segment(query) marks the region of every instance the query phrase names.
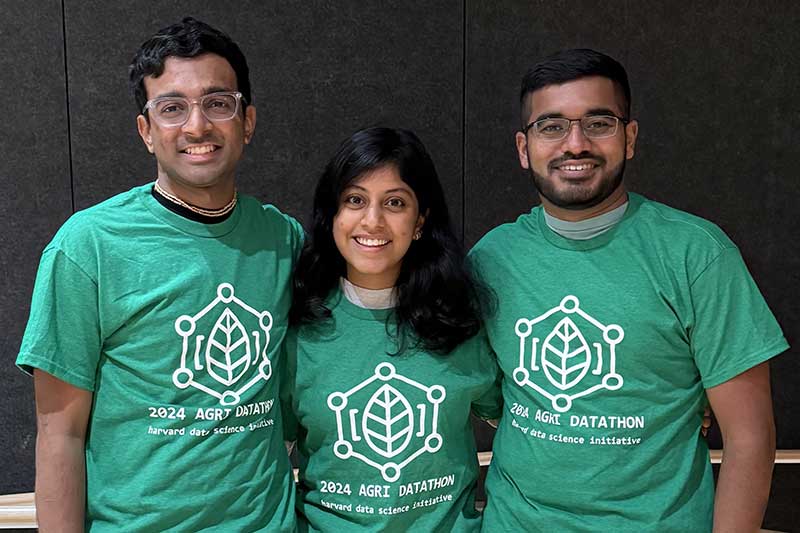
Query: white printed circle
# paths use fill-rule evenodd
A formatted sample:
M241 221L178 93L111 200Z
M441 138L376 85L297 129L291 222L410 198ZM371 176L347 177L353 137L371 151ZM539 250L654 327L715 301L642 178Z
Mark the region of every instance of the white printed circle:
M528 381L529 377L529 373L527 369L520 367L514 370L513 375L514 380L518 385L522 386Z
M401 470L398 464L392 462L388 462L381 467L382 475L387 482L393 482L400 478Z
M174 326L177 333L181 336L186 337L193 334L195 327L195 321L191 316L187 315L181 315L175 322Z
M622 328L618 325L613 324L608 326L603 332L603 337L606 342L613 345L617 344L623 340L624 336L624 332Z
M237 392L233 391L225 391L222 395L220 399L220 404L225 405L234 405L238 404L240 400L240 396Z
M426 437L424 445L427 451L433 453L437 452L442 446L443 440L440 434L436 433L432 433Z
M433 385L428 389L427 394L427 400L434 404L441 403L445 397L446 393L444 387L437 385Z
M267 358L259 366L259 374L265 381L270 379L272 372L272 368L271 363Z
M334 392L329 395L327 401L328 406L331 410L338 411L343 409L347 404L347 396L340 392Z
M233 300L234 294L234 290L233 286L229 283L223 283L218 286L217 293L220 300L224 303L229 303Z
M334 451L335 455L341 459L348 459L352 455L353 449L352 444L348 441L341 440L334 443Z
M570 295L562 299L560 306L563 312L569 314L573 313L577 311L579 307L579 301L577 297Z
M263 311L259 316L259 323L262 328L266 331L270 331L272 326L273 320L272 315L267 311Z
M189 387L193 380L193 375L192 371L186 368L179 368L174 371L173 376L173 382L177 388L181 389L185 389Z
M609 390L616 390L620 388L623 383L623 379L621 375L616 373L614 374L608 374L604 376L602 382L605 387Z
M518 336L525 337L529 336L532 330L532 326L530 322L526 319L523 318L518 320L515 326L515 331Z
M572 403L572 398L565 394L558 394L552 397L552 403L554 410L560 412L564 412L568 411L571 407Z
M377 365L375 369L375 375L383 381L388 381L395 377L396 373L395 367L389 363L382 363Z

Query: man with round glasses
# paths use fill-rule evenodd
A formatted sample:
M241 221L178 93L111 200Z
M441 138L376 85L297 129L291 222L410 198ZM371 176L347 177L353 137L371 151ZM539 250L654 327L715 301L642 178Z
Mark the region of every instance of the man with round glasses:
M521 82L522 129L515 135L520 166L530 171L542 202L529 213L488 233L475 247L469 257L482 278L496 291L498 306L485 325L504 375L503 396L507 409L494 440L494 456L485 482L488 499L483 525L484 531L613 531L617 532L756 531L760 526L769 492L775 441L767 360L789 347L734 244L712 223L628 192L623 179L625 161L633 157L639 124L630 115L631 93L624 68L610 57L589 49L561 51L530 69ZM698 432L707 401L716 414L726 451L715 496L707 445Z
M256 121L246 60L238 46L226 35L196 19L189 18L160 31L141 46L130 66L130 79L138 110L137 128L148 151L156 156L156 182L134 188L70 217L42 254L30 315L17 363L34 374L38 421L36 486L39 531L294 531L293 484L282 437L276 365L287 322L293 264L303 238L298 223L272 207L236 192L235 173L245 145L252 139Z

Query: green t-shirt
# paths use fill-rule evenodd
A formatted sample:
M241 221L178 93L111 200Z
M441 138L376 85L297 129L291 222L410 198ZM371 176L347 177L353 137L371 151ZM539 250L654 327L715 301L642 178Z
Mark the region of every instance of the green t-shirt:
M485 531L529 531L700 532L712 529L713 481L706 441L699 435L707 388L714 387L786 349L788 345L732 242L714 224L631 193L626 216L612 230L586 241L564 239L546 226L541 207L489 233L475 247L469 257L483 279L498 293L498 311L485 326L504 375L503 393L506 409L494 441L494 456L486 481L488 501L484 516Z
M17 362L27 372L33 366L73 385L94 392L86 443L87 500L86 529L93 532L234 531L294 531L292 471L284 450L279 402L278 366L291 298L291 273L303 237L298 223L270 206L262 206L254 198L241 196L233 214L222 223L206 225L185 219L163 207L151 195L152 184L130 190L69 218L43 253L33 295L31 313Z
M391 310L369 310L353 305L337 289L328 301L334 317L330 320L289 331L285 345L288 378L283 381L283 409L291 409L299 425L291 427L285 415L288 439L297 440L300 472L297 500L299 530L304 531L416 531L420 532L479 531L481 518L474 506L478 467L470 417L471 410L484 419L499 416L498 368L483 333L464 342L449 355L443 356L412 349L394 357L386 353L396 349L387 332L386 320Z

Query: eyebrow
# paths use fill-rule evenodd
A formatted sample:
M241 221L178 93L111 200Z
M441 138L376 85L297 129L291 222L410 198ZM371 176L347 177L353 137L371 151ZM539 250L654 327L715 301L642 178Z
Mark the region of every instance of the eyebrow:
M583 116L594 116L603 115L618 116L614 111L608 108L594 108L587 111ZM566 118L562 113L554 112L552 113L544 113L536 118L533 122L553 118Z
M214 93L221 92L234 92L234 89L224 87L220 86L212 86L203 89L203 96ZM186 94L180 91L171 91L166 93L160 94L154 98L167 98L176 97L187 98Z
M401 187L390 189L383 191L383 194L402 192L409 194L413 193L409 188ZM355 188L365 192L368 190L363 187L356 184L352 184L347 187L345 191L352 188Z

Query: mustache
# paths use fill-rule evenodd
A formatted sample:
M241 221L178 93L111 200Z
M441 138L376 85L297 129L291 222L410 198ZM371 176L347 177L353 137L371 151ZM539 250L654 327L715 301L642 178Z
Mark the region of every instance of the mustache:
M602 157L587 151L586 151L575 154L571 152L566 152L561 156L549 162L549 168L552 169L570 160L584 160L589 159L601 164L605 163L605 159Z

